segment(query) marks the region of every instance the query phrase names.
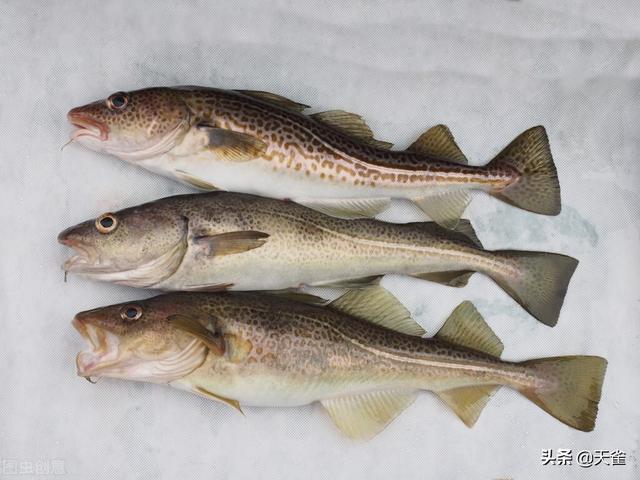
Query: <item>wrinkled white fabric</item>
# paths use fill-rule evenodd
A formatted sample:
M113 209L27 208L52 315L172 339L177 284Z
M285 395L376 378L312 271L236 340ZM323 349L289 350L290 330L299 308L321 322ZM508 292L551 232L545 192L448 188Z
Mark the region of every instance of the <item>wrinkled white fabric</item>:
M331 2L134 2L26 2L15 0L0 4L0 251L0 462L63 459L68 478L356 479L638 478L640 332L639 307L640 55L640 10L636 1L469 1ZM559 251L580 259L557 328L548 328L532 319L489 279L476 274L465 289L449 288L414 279L387 277L384 283L432 334L461 300L472 300L505 344L503 359L516 360L567 354L601 354L610 360L595 432L583 434L560 423L514 391L502 388L489 403L476 426L469 430L434 395L424 394L383 433L365 445L343 439L320 406L283 409L247 408L245 418L226 406L162 386L111 380L92 385L75 376L74 356L84 343L69 323L76 311L150 295L147 291L90 282L73 276L65 284L60 266L70 252L55 241L59 230L95 215L190 190L164 178L74 145L60 151L71 129L64 117L69 108L103 97L116 90L179 84L267 90L313 106L313 111L338 108L362 114L378 137L404 148L429 126L445 122L472 163L483 164L524 129L542 123L547 129L562 185L563 211L557 218L531 214L477 194L467 212L485 247ZM541 466L540 455L544 449L626 450L628 466ZM424 218L411 206L397 203L383 218L404 221Z

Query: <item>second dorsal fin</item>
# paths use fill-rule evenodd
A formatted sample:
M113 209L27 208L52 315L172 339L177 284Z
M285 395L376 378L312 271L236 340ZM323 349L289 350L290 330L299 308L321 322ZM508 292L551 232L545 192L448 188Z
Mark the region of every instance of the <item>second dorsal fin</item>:
M329 110L331 111L320 112L310 115L314 119L332 127L351 137L356 138L361 141L368 144L373 145L379 148L389 149L394 145L390 143L374 139L373 133L362 117L359 115L341 110Z
M420 136L407 150L410 151L438 157L456 163L465 165L469 162L466 157L462 152L456 143L454 138L449 129L446 125L439 124L429 129Z
M340 311L361 319L410 335L423 336L425 331L411 316L410 312L387 290L379 286L373 286L355 290L351 290L329 304L329 308Z
M471 302L465 301L460 304L452 313L435 337L457 345L484 352L495 357L500 357L504 347L500 340L491 329Z

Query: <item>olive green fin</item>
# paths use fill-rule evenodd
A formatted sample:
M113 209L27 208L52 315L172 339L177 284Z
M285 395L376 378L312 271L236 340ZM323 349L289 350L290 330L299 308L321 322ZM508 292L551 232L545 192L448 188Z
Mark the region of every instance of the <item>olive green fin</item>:
M490 170L494 169L515 171L518 175L518 179L500 190L491 190L490 194L510 204L522 209L545 215L558 215L561 210L561 201L559 180L550 149L548 138L544 127L536 126L522 133L498 154L486 167Z
M459 223L461 217L470 201L469 193L465 190L454 190L449 192L411 199L421 209L434 221L445 228L451 229L455 229Z
M198 189L208 191L215 191L219 189L212 184L199 178L192 175L182 170L174 170L174 174L179 180L192 186Z
M241 408L240 404L237 400L231 399L215 394L203 387L199 386L194 386L193 389L194 392L206 397L214 400L220 402L224 403L232 407L237 410L244 415L244 413Z
M294 111L299 113L310 107L307 105L299 103L282 96L272 93L264 91L248 90L235 90L242 94L279 106L279 107Z
M476 422L491 396L501 386L483 385L481 386L464 387L438 392L437 394L459 417L463 421L467 427L471 428Z
M373 217L388 208L391 202L390 198L354 199L319 199L293 198L292 200L307 207L335 217L346 219L351 219Z
M551 380L537 382L531 386L518 388L520 392L545 411L567 425L582 431L590 431L594 429L607 363L606 359L595 356L568 356L539 359L524 362L520 365L528 366L536 377Z
M323 282L315 283L309 286L319 287L337 288L360 289L379 284L382 275L375 275L373 276L363 277L338 281Z
M351 290L330 303L328 307L393 330L411 335L422 336L427 332L411 317L410 312L387 290L379 286L375 286L356 290Z
M282 290L271 290L263 291L263 293L277 296L277 297L281 298L311 305L324 306L331 302L327 300L318 296L302 292L295 290L284 289Z
M441 226L434 222L417 222L406 224L419 229L426 234L435 237L448 239L459 242L482 249L483 246L477 236L475 231L468 219L460 219L455 229L448 229Z
M570 280L578 264L578 260L566 255L542 252L501 250L492 252L501 261L507 262L511 267L509 271L499 270L489 273L496 283L527 311L539 321L549 326L553 326L557 323Z
M237 231L218 234L206 235L195 235L192 240L194 244L201 246L205 249L206 255L211 256L220 256L241 253L260 247L266 242L269 235L263 232L247 230L249 231Z
M500 356L503 350L503 344L487 324L471 302L465 301L455 309L435 337L460 346L483 352L496 357ZM496 385L482 385L457 388L436 393L462 420L469 427L473 427L490 397L500 386Z
M500 356L504 347L500 340L491 329L471 302L465 301L460 304L452 313L438 332L435 337L442 340L471 349L483 352L496 357Z
M172 326L197 338L203 342L209 349L211 353L219 356L223 355L226 349L223 338L207 328L195 317L179 314L169 315L168 319ZM210 319L207 319L207 323L210 324Z
M422 134L407 150L413 152L438 157L456 163L464 165L468 164L468 160L456 143L452 134L447 126L441 124L433 127Z
M229 283L224 284L194 284L186 285L181 289L185 291L196 292L221 292L229 290L235 284Z
M462 270L460 271L450 271L416 274L412 274L411 276L425 280L457 288L466 286L470 277L475 273L474 271Z
M330 111L320 112L310 115L312 118L363 142L381 148L388 149L392 147L392 143L376 140L373 135L373 133L362 117L359 115L341 110L332 110Z
M354 439L367 440L379 433L404 410L413 403L417 395L416 391L380 391L330 399L321 401L322 405L328 412L336 426L347 436Z
M223 160L241 162L253 160L260 157L266 152L267 144L253 135L242 133L220 128L206 124L199 124L196 128L207 133L207 143L206 147L215 153L217 157Z

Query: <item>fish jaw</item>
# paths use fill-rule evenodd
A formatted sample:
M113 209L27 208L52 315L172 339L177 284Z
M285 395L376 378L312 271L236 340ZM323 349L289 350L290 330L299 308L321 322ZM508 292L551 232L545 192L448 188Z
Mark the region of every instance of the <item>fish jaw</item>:
M79 315L74 318L72 324L88 344L89 348L78 353L76 360L77 375L86 378L95 378L106 377L165 384L177 380L191 374L203 364L207 357L208 351L206 345L194 338L184 349L171 349L156 358L146 358L135 353L122 342L118 336L83 319Z

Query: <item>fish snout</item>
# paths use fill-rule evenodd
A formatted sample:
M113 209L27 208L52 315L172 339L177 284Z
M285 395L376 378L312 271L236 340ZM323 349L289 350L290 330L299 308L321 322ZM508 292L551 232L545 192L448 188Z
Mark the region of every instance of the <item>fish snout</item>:
M75 107L68 112L67 117L68 121L76 128L71 136L74 140L83 136L90 136L105 141L108 139L109 128L105 123L97 119L92 115L86 111L86 107Z

